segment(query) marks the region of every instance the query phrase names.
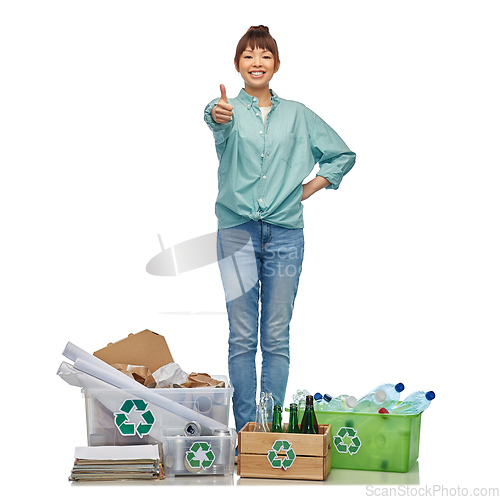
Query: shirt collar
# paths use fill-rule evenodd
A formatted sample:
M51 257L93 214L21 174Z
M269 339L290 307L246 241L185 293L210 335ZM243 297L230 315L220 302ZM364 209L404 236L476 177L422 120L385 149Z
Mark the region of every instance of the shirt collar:
M238 98L243 104L248 105L253 105L253 104L258 101L254 101L254 97L250 95L242 88L239 94L238 93ZM279 98L277 94L271 89L270 88L271 96L271 101L273 106L277 106L279 103Z

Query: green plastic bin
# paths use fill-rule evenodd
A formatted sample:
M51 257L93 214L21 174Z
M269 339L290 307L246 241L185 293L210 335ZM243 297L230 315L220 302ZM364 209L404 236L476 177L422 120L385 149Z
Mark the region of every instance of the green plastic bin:
M419 454L421 415L371 414L365 413L316 411L317 422L321 424L328 424L332 426L332 468L376 471L399 472L407 472L415 463ZM301 420L304 411L299 412Z

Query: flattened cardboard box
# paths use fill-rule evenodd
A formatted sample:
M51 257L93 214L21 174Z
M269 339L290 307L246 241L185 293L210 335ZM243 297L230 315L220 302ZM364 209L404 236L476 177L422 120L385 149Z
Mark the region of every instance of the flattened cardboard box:
M94 352L94 356L112 365L118 363L134 365L145 366L153 373L159 368L174 361L166 341L164 337L147 329L136 334L131 334L126 338L115 343L111 343L98 351Z

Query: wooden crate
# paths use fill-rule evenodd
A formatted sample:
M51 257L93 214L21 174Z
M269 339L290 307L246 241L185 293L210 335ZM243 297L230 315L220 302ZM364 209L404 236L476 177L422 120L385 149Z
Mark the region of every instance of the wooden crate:
M307 434L295 434L264 432L253 432L255 422L249 422L241 430L238 435L238 457L237 474L242 477L317 480L325 480L329 473L332 465L332 436L331 425L319 425L319 434L315 435ZM286 440L287 443L278 443ZM278 450L277 454L272 452Z

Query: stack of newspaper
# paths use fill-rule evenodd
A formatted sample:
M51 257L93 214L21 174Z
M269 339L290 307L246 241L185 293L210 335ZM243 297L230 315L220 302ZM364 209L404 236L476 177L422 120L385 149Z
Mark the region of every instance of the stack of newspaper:
M155 480L164 478L163 468L161 463L158 445L134 445L130 446L76 447L74 466L69 477L69 481L104 481L127 480Z

